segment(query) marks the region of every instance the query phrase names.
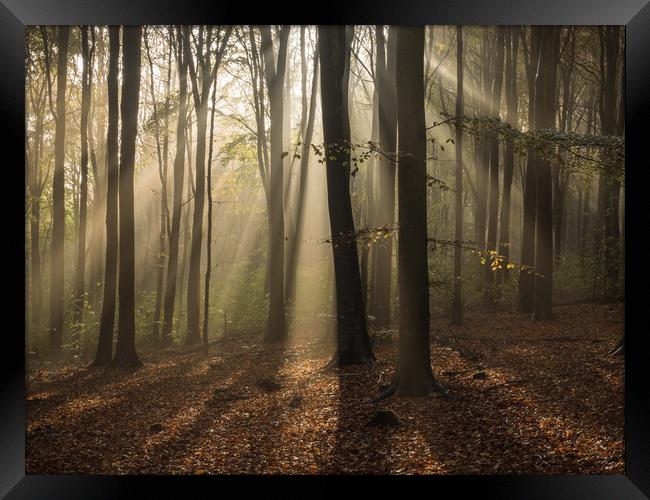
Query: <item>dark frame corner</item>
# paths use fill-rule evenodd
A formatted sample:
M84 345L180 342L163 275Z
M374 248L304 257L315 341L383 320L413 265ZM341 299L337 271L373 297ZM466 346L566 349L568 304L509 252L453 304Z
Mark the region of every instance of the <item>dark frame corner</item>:
M637 269L643 259L640 233L631 223L647 213L647 205L641 203L641 186L648 186L647 154L643 148L648 138L644 124L650 114L650 3L646 0L628 0L615 3L607 0L547 0L543 6L535 0L449 0L445 3L410 0L394 3L389 0L375 1L371 7L359 1L330 1L327 8L305 16L295 10L279 12L273 3L254 11L245 3L238 4L202 1L147 0L135 2L124 0L106 2L99 0L0 0L0 50L4 72L0 80L0 126L9 146L2 157L4 169L19 178L24 159L24 30L26 25L51 24L185 24L204 23L253 24L281 19L283 23L302 24L541 24L618 24L626 26L626 131L627 163L636 167L627 169L626 216L627 238L638 244L626 244L627 269ZM472 476L431 476L437 487L453 488L455 496L472 490L487 498L641 499L650 497L650 415L647 391L649 376L644 364L648 353L641 346L645 329L630 327L642 313L633 304L645 307L644 273L626 272L626 312L625 476ZM24 331L24 317L20 317L17 327L3 331L7 347L4 351L4 362L0 364L0 496L11 498L116 498L150 492L154 478L114 476L25 476L25 345L19 327ZM17 224L10 249L12 262L22 262L24 250L18 242L24 238L24 228L17 213L24 200L16 181L3 197L9 220ZM187 493L188 480L193 485L228 479L215 477L158 477L169 495L175 491ZM15 292L23 287L25 275L18 273L19 279L10 285L8 314L25 308L25 297Z

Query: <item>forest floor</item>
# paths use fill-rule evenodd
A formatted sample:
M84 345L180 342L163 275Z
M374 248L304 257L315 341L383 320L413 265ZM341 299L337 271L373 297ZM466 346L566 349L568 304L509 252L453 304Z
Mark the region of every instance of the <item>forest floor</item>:
M318 342L269 347L248 336L212 344L209 358L193 353L147 351L140 353L145 366L131 373L80 367L54 368L32 366L27 375L26 472L32 474L81 473L109 474L330 473L514 474L622 474L624 469L624 357L607 355L623 333L623 304L606 305L582 304L555 308L555 321L548 323L532 322L527 315L510 312L469 314L463 327L449 327L446 319L432 321L432 364L435 377L450 390L449 399L437 394L424 398L395 397L375 402L381 387L389 382L396 362L396 342L386 339L375 342L376 366L321 370L330 358ZM394 427L369 425L378 410L392 410L400 422Z

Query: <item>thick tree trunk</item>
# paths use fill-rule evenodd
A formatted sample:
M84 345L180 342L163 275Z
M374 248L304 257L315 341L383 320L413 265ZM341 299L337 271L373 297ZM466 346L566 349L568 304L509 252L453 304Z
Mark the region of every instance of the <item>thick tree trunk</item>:
M134 168L140 83L142 26L124 26L123 31L123 56L121 112L122 124L120 141L119 192L118 200L119 204L119 309L118 334L114 363L116 367L132 367L141 365L135 346L135 269L134 214Z
M108 124L106 142L106 184L107 188L106 197L106 251L103 296L99 335L96 356L92 366L105 366L111 363L116 300L118 246L118 182L119 177L118 164L118 132L119 120L118 83L120 40L120 26L109 26L109 63L107 81Z
M277 54L277 66L274 60L273 45L270 26L263 26L261 29L265 76L270 102L271 132L270 215L270 274L269 279L270 299L265 338L269 340L282 340L286 338L286 315L284 299L284 240L285 236L284 223L283 191L284 175L283 134L283 92L287 50L290 27L285 25L281 28L279 48Z
M535 319L542 320L552 319L553 250L552 198L551 165L548 159L537 157L537 189L535 267L535 273L533 315ZM557 68L559 54L560 28L554 27L536 27L532 29L540 31L540 59L535 84L535 130L555 129L556 80Z
M50 350L59 351L62 347L64 315L64 249L65 227L65 197L64 178L66 119L67 58L68 53L69 27L59 25L57 43L58 48L57 75L57 84L55 146L55 159L52 194L53 199L50 295L49 342Z
M420 396L429 394L436 386L431 369L430 349L428 257L427 253L426 160L426 134L425 129L423 57L424 45L424 27L397 27L397 101L399 149L400 154L398 168L398 217L399 225L398 246L399 276L398 281L400 305L399 314L399 351L397 375L393 385L397 395Z
M346 35L344 26L319 26L319 48L321 67L321 92L323 116L324 154L326 159L327 191L333 251L336 288L338 345L334 363L340 366L370 362L372 357L366 325L365 310L362 294L360 273L349 187L350 170L349 127L349 118L346 111L347 89L344 85Z

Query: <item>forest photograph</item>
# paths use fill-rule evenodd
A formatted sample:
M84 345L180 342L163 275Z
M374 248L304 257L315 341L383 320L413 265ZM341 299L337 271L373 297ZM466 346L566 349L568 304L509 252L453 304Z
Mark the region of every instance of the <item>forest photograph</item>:
M32 25L25 27L25 473L30 474L177 474L181 475L274 474L594 475L624 474L625 276L625 26L363 25Z

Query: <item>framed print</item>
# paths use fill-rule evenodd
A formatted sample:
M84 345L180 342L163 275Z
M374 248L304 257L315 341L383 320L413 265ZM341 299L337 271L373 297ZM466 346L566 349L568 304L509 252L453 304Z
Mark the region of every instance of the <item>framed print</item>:
M0 36L4 73L0 80L7 210L5 219L13 223L7 265L25 267L7 287L6 327L3 344L0 450L0 492L8 498L116 498L148 494L154 483L175 497L194 487L221 488L215 481L320 478L430 481L456 494L506 498L647 498L650 493L650 445L643 323L645 245L640 227L647 173L643 148L649 103L650 66L647 55L650 8L643 0L622 2L423 2L331 3L316 12L204 2L59 2L2 0Z

